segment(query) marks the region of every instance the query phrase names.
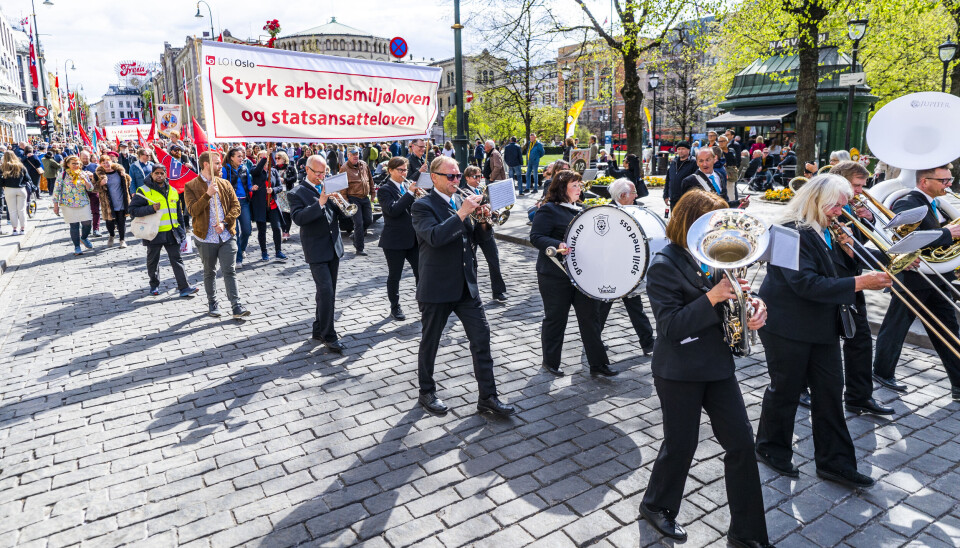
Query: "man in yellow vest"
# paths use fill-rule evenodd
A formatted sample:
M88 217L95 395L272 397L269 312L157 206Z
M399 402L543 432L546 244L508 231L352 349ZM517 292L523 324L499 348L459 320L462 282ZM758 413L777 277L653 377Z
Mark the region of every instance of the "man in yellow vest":
M155 296L160 294L159 262L161 249L165 249L176 278L180 297L190 297L200 289L189 285L180 252L180 246L186 236L179 222L178 207L179 193L168 184L166 169L162 164L156 164L144 181L144 185L138 188L129 205L129 212L132 218L143 217L159 213L161 216L157 236L151 240L143 240L143 244L147 247L147 267L150 283L150 293Z

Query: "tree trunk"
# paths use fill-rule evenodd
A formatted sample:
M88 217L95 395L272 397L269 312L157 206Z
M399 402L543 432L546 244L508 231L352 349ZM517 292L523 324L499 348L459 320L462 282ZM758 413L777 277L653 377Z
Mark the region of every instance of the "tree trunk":
M819 113L819 105L817 93L819 55L818 50L818 25L814 22L800 24L800 38L798 46L799 63L798 87L796 92L797 114L797 151L798 163L809 162L816 162L816 124Z
M644 95L640 85L640 80L637 70L638 58L639 54L635 52L635 48L623 53L624 73L624 84L620 91L624 102L624 114L623 125L627 138L627 153L633 153L642 159L643 139L642 141L644 123L643 104Z

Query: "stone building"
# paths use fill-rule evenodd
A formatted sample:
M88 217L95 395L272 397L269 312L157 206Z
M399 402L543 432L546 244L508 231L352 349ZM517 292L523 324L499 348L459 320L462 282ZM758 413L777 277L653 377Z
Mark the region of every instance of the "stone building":
M389 48L390 39L376 36L368 32L360 30L338 22L333 16L330 22L289 35L278 37L275 44L276 48L291 51L297 51L361 59L368 59L377 61L388 62L394 59L391 54Z

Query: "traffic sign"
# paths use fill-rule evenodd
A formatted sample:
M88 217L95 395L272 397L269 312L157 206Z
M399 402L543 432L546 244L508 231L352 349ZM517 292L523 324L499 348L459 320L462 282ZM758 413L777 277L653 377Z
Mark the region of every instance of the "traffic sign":
M465 101L468 103L472 102L474 95L472 91L467 90L466 92L465 90Z
M42 120L39 120L39 125L42 126L46 126L48 122L48 121L44 119L40 119Z
M859 72L857 73L847 73L839 75L839 86L843 87L855 85L861 85L865 84L865 72Z
M408 52L408 47L406 42L403 38L399 37L394 37L390 43L390 51L393 56L401 60Z
M41 118L45 118L46 117L48 113L48 109L44 106L40 105L35 108L35 112L37 116Z

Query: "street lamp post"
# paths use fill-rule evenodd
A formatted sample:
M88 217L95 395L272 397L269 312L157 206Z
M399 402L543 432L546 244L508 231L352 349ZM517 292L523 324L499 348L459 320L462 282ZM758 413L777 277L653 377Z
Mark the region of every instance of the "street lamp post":
M442 141L446 142L445 135L445 127L444 125L446 112L442 109L440 112L440 122L442 134Z
M33 31L35 35L36 45L36 54L38 62L38 68L40 79L40 89L37 91L40 98L39 104L51 109L47 105L47 96L44 91L46 87L45 80L45 71L43 67L44 58L42 54L42 49L39 38L40 34L37 25L36 13L34 0L31 0L31 5L33 20ZM53 2L50 0L45 0L42 5L52 6Z
M850 69L851 74L856 70L856 66L860 40L864 37L868 21L865 19L857 19L848 21L848 36L853 42L853 48ZM851 146L851 137L853 121L853 105L856 85L852 83L849 87L846 117L845 140L844 150L850 150Z
M454 67L456 91L456 117L457 133L453 140L455 146L456 156L461 170L465 170L468 163L468 144L465 132L465 125L466 119L464 109L464 103L463 66L461 37L463 26L460 22L460 0L454 0L454 25L450 28L454 29L455 52L455 63Z
M567 101L566 102L567 92L567 81L572 71L569 66L565 66L559 70L559 72L563 86L563 96L561 100L561 105L562 105L564 121L563 128L563 133L561 137L561 142L565 141L569 122L568 117L568 112L566 107Z
M939 57L943 64L942 82L941 91L946 93L946 85L949 63L953 61L960 47L949 38L941 45L938 48Z
M617 112L618 122L618 137L623 140L623 110L621 110Z
M658 140L656 136L657 110L656 92L659 82L660 77L658 73L655 73L648 76L648 84L653 93L653 111L651 127L651 141L653 145L654 152L654 156L656 156L658 145Z
M211 33L210 37L211 41L216 39L214 32L214 28L213 24L211 8L207 2L203 0L199 0L197 3L197 12L195 15L196 18L203 18L200 9L200 4L202 3L207 7L210 20L210 29Z
M67 59L64 64L65 72L65 77L67 100L67 108L69 113L71 109L70 93L69 78L69 70L76 70L73 59ZM73 121L70 115L68 114L67 118L68 122L68 134L72 136L72 127ZM70 66L68 70L68 62ZM77 125L79 128L79 123Z

